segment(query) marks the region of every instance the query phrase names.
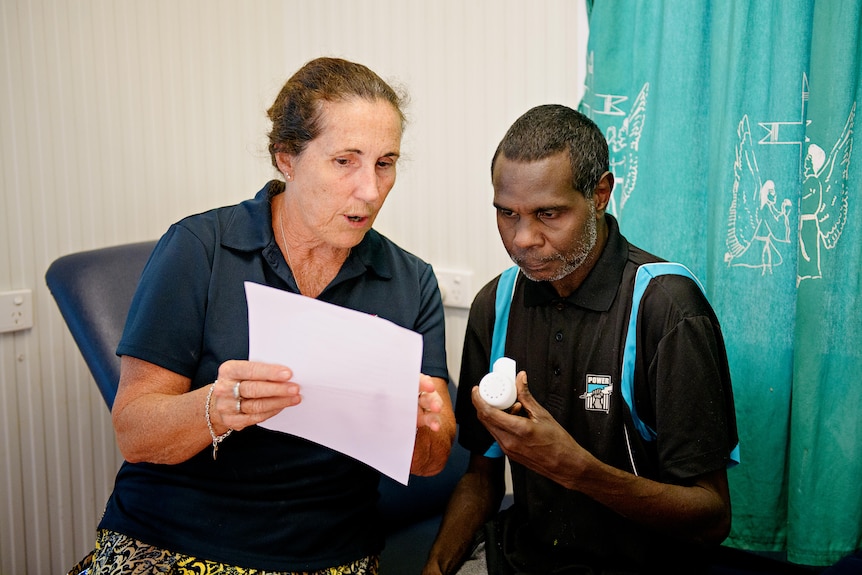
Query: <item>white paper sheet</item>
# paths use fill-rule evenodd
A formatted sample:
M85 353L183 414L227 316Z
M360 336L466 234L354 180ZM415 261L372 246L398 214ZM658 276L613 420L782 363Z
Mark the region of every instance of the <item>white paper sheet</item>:
M421 335L381 318L251 282L245 282L249 321L249 360L286 365L293 371L293 380L301 386L302 402L261 423L261 427L292 434L315 442L355 458L406 485L408 481L415 439L417 400L423 343Z

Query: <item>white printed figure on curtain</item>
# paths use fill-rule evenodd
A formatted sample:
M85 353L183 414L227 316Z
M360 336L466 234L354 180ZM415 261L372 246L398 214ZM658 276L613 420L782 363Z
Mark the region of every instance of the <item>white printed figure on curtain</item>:
M588 117L593 118L597 115L611 116L623 118L619 126L610 125L604 130L608 144L610 170L614 175L615 183L608 207L607 212L621 219L623 208L635 189L638 173L638 149L646 118L649 83L644 83L627 113L621 106L629 100L628 96L613 94L599 94L591 91L593 72L593 53L590 53L587 63L587 72L585 84L585 94L582 100L581 109Z
M791 222L797 221L797 243L796 286L803 280L822 278L822 248L834 249L846 223L848 208L848 174L856 105L853 104L844 127L828 156L818 142L811 142L806 133L811 122L806 109L809 95L807 74L802 73L798 120L770 119L756 122L762 136L756 142L752 137L748 113L743 116L737 127L737 140L731 202L728 214L725 261L727 265L758 269L762 275L771 275L773 270L784 263L791 247ZM787 169L790 162L801 169L795 174ZM793 207L798 207L798 216L792 216ZM763 167L771 178L762 175ZM758 164L758 158L767 158Z
M586 392L578 397L585 401L585 409L589 411L598 411L609 412L611 394L613 389L611 378L609 375L596 375L588 374L586 378Z
M615 176L616 181L610 201L609 208L612 214L620 216L625 205L635 188L637 177L638 147L646 116L646 102L649 90L649 84L645 83L635 100L628 115L625 116L620 127L611 126L607 127L607 137L609 148L609 154L610 170Z
M797 287L802 280L822 278L821 261L821 247L831 250L836 246L846 223L848 208L848 175L853 139L856 103L854 102L842 132L832 148L828 157L819 145L813 142L809 146L804 160L803 179L800 206L799 237L799 252L797 272Z
M725 262L732 266L741 266L760 269L762 275L772 274L773 268L783 264L782 249L778 244L789 244L791 228L789 218L792 202L785 196L778 207L774 180L762 181L751 136L748 116L744 115L737 128L738 142L734 164L734 181L732 191L732 200L729 212Z

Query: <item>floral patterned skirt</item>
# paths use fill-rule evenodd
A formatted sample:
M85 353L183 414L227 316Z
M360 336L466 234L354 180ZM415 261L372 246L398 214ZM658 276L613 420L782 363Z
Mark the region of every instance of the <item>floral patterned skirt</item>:
M97 535L96 548L71 570L67 575L136 575L152 574L175 575L377 575L379 560L378 556L369 556L348 564L314 571L292 572L278 572L240 567L193 557L152 546L122 534L107 530L100 530Z

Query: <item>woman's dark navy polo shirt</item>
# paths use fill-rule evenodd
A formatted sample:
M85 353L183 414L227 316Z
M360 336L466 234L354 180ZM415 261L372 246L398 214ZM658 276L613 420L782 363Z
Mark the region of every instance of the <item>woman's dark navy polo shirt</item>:
M283 571L305 571L343 564L382 550L382 537L374 514L379 473L351 458L299 438L254 426L233 434L219 446L217 462L209 448L178 465L123 464L100 526L176 552L246 567ZM117 353L142 359L190 378L193 390L215 381L219 365L229 359L248 359L248 326L244 282L248 281L297 292L295 281L275 241L271 226L271 182L251 200L189 217L172 226L159 241L143 273ZM335 279L317 299L382 317L424 336L422 373L448 380L442 303L431 266L371 229L352 252Z

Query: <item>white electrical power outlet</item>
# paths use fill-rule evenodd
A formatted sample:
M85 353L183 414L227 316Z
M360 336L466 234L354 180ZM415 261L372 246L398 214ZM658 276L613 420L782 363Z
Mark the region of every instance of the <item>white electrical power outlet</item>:
M474 295L472 287L472 278L473 274L471 271L439 269L435 269L435 273L437 278L444 306L448 307L469 309Z
M30 290L19 290L0 293L0 333L11 332L31 328L33 324L32 303L32 295Z

